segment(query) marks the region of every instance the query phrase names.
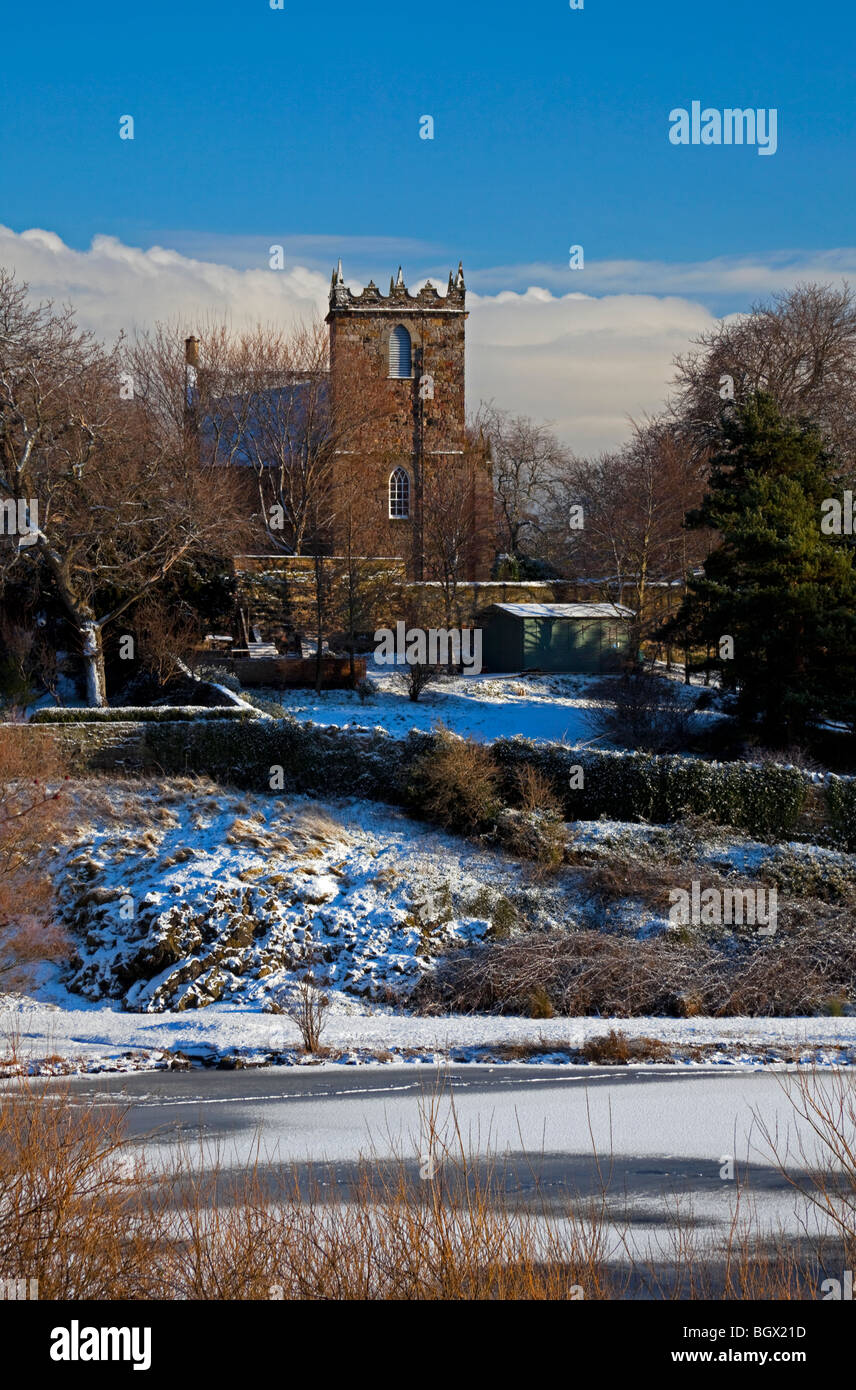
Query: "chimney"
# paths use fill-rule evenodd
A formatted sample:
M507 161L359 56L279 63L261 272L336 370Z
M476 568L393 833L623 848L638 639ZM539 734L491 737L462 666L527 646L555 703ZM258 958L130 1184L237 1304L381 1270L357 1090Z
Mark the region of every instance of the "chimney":
M192 335L185 340L185 359L186 365L198 368L199 364L199 340Z

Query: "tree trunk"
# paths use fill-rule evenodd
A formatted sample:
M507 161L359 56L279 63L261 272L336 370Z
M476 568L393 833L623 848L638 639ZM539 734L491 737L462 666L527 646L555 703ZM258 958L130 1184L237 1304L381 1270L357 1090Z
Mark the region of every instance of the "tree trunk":
M321 591L324 580L323 561L316 555L315 562L316 596L316 654L315 687L316 693L320 695L322 682L322 646L324 622L324 596Z
M106 679L101 631L96 623L90 620L82 623L80 629L83 640L82 654L86 679L86 698L88 707L102 707L106 705Z

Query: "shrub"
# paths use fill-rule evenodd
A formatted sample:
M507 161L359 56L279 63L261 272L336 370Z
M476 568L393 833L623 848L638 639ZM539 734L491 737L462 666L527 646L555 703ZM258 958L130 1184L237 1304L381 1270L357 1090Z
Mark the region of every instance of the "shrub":
M830 839L837 845L849 852L856 852L856 780L845 780L835 777L830 777L826 790L826 805Z
M528 1003L528 1012L530 1017L543 1019L555 1017L555 1010L547 992L542 986L538 985L531 992Z
M319 1051L320 1041L324 1026L326 1013L330 1006L330 998L317 987L309 975L305 975L298 982L293 996L282 1010L298 1027L305 1051L310 1054L315 1054Z
M33 776L32 748L19 738L0 740L0 979L7 988L26 979L27 968L33 964L66 958L71 948L67 936L55 920L53 891L49 874L49 856L73 810L62 781L64 769L57 750L40 748L37 762L38 778Z
M608 1035L588 1038L581 1050L586 1060L594 1064L609 1065L625 1065L632 1061L652 1061L669 1060L671 1056L670 1050L661 1040L643 1036L631 1039L623 1030L610 1029Z
M852 906L816 902L780 906L777 933L763 939L752 933L666 933L640 941L633 935L592 929L530 932L447 956L421 983L414 996L424 1010L436 1012L528 1014L533 997L546 998L557 1015L631 1017L645 1015L680 1017L695 1015L793 1017L826 1014L830 999L838 999L849 1014L856 1003L856 936Z
M527 763L514 770L520 806L523 811L531 813L543 813L555 819L561 819L562 806L555 789L554 780L539 767Z
M497 818L497 836L508 850L519 857L534 860L543 868L553 869L560 866L565 856L566 836L560 801L555 793L552 779L536 766L527 763L515 770L515 798L519 803L519 808L504 808Z
M544 869L556 869L563 863L565 849L565 836L564 823L558 815L545 811L504 808L498 814L496 824L496 834L499 841L509 852L517 857L534 861Z
M442 673L439 668L422 663L409 663L402 669L396 669L393 673L394 682L404 689L412 702L417 702L423 690L436 682Z
M601 682L599 690L605 701L591 713L590 720L595 732L622 747L653 752L668 752L686 748L692 728L692 714L681 693L672 681L648 672L628 672L619 679Z
M409 804L447 829L470 834L493 826L501 807L497 786L497 776L490 750L483 745L460 739L441 726L434 737L433 745L414 761L411 767L406 793Z
M842 863L832 861L830 856L820 857L809 850L780 849L763 863L758 872L761 881L776 887L781 896L791 899L816 899L828 902L842 901L856 895L856 869L847 867Z

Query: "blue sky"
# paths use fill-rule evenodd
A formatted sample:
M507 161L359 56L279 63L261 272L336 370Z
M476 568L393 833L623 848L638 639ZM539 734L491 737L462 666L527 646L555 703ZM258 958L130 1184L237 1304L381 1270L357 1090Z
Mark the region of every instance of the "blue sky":
M471 271L544 264L583 290L583 274L567 271L568 244L583 243L586 261L641 260L679 262L849 246L853 239L856 144L853 59L856 18L851 4L729 0L713 5L590 0L577 12L564 0L341 4L285 0L284 11L271 10L267 0L148 0L145 5L90 0L82 7L47 2L11 8L4 22L4 66L0 222L16 231L44 226L81 249L99 232L139 247L158 243L249 269L275 240L309 265L327 265L338 242L369 264L376 240L386 269L401 245L415 266L462 257ZM777 107L780 148L766 159L750 148L676 148L668 142L668 111L697 98L705 105ZM117 124L124 113L135 116L135 141L119 141ZM418 120L426 112L435 118L435 140L418 139Z
M107 339L170 317L201 334L208 314L289 324L324 313L331 268L341 254L347 282L356 289L372 276L383 288L401 261L411 288L428 275L441 283L462 257L470 296L467 374L470 407L485 399L547 421L579 451L610 447L627 437L632 419L660 409L670 389L674 360L725 316L807 279L856 284L854 4L729 0L716 4L585 0L581 11L562 0L324 4L285 0L281 12L264 0L88 0L81 6L44 1L11 7L3 22L4 80L0 94L0 264L13 266L35 296L74 303L81 322ZM669 141L669 112L697 101L707 107L776 108L779 148L769 157L750 146L676 146ZM285 272L269 267L270 246L285 247ZM584 246L584 270L568 267L570 245ZM120 117L134 117L135 140L119 139ZM418 138L423 115L434 117L434 140Z

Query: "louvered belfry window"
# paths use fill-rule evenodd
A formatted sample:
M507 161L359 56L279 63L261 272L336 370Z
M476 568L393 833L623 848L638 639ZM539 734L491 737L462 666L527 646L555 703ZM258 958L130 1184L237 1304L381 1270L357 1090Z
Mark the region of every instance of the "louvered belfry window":
M389 377L394 378L410 378L412 374L411 338L406 328L401 325L396 325L392 330L389 341Z
M410 479L405 469L398 467L391 473L389 481L389 518L394 519L405 519L409 517L410 488Z

